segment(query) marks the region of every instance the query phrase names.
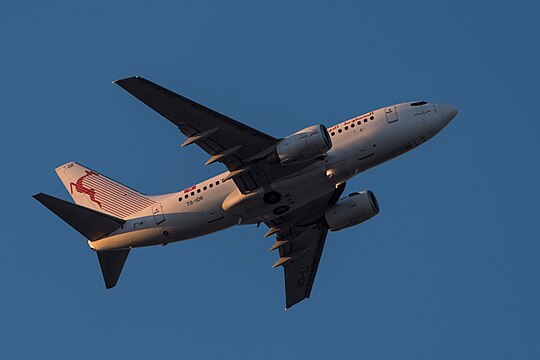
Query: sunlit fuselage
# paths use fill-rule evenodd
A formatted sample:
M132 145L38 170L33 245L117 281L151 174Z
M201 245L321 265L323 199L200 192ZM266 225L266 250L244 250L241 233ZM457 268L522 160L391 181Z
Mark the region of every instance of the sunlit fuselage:
M457 115L457 109L449 105L419 102L421 103L404 103L383 108L361 115L328 128L333 145L331 149L323 159L314 162L300 171L270 184L271 189L283 195L278 203L270 205L261 201L263 192L267 192L268 188L256 190L250 194L242 195L232 180L222 181L228 174L228 171L179 192L154 197L161 205L161 211L149 209L147 214L140 214L127 220L123 226L105 238L88 243L95 250L108 250L166 244L172 242L184 240L208 234L239 224L251 224L268 221L299 208L314 199L334 191L336 185L343 183L357 174L402 154L420 145L441 131ZM276 209L281 211L276 216Z

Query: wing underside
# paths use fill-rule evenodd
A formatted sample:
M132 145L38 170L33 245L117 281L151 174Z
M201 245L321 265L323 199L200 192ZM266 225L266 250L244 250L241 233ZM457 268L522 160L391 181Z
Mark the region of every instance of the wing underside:
M263 179L257 178L259 170L254 167L256 161L267 154L277 142L278 140L262 132L230 118L171 91L141 77L131 77L114 82L177 126L187 139L182 146L196 144L211 156L206 165L216 162L222 162L231 173L231 177L242 192L246 193L261 185Z
M270 250L279 250L280 257L273 267L283 266L284 272L286 303L286 308L289 308L306 298L310 297L324 247L328 231L324 228L322 219L324 210L338 200L345 188L345 184L341 184L334 191L316 199L285 217L266 224L277 234L276 241Z
M284 268L285 289L286 299L286 308L289 308L306 298L309 298L313 285L327 235L327 231L315 227L311 229L290 229L288 236L279 236L277 241L288 241L285 245L281 246L279 250L280 256L280 261L285 261Z

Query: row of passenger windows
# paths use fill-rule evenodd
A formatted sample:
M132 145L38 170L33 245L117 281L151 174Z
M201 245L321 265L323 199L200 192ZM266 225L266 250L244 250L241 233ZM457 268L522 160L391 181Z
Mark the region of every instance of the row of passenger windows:
M358 120L356 124L356 125L360 126L362 124L362 120ZM350 125L351 129L355 127L355 123L351 123ZM364 117L363 122L366 123L367 123L368 119ZM344 127L344 130L348 130L349 128L349 125L348 125ZM342 130L341 128L337 130L338 133L342 133L343 129ZM334 131L333 131L331 132L331 136L333 136L337 133ZM369 120L374 120L374 116L370 116Z
M184 197L186 200L189 196L193 196L197 193L201 193L201 189L200 188L195 191L193 191L189 194L185 194ZM202 191L206 191L209 188L213 188L214 184L215 183L211 183L207 186L203 186ZM362 120L358 120L356 125L361 125L362 121ZM354 129L355 125L353 122L351 125L350 123L350 127ZM366 117L362 122L367 123L368 119ZM374 120L374 116L370 116L369 120ZM216 186L220 184L219 180L215 182ZM349 126L345 126L344 129L347 130L349 129ZM338 129L338 133L342 133L342 129ZM331 134L333 137L335 134L334 130ZM182 197L179 197L178 201L182 201Z
M203 186L202 190L200 188L196 190L190 192L192 193L186 194L185 194L183 198L179 196L178 200L181 201L184 197L186 200L189 196L193 196L197 193L201 193L201 191L206 191L209 188L213 188L215 183L215 185L216 186L217 186L221 183L220 182L219 180L214 183L211 183L207 186ZM221 182L223 182L222 180Z

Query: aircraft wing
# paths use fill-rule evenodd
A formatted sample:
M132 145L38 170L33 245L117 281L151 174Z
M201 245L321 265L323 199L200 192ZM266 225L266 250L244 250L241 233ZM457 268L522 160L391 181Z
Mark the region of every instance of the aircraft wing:
M316 199L288 215L266 225L271 227L269 234L277 233L276 243L269 249L272 251L278 249L280 257L273 267L283 266L284 270L286 301L286 310L306 298L310 296L328 232L322 225L323 212L327 207L336 203L344 190L346 184L341 184L334 191Z
M280 258L273 267L283 265L284 271L286 302L287 309L306 298L309 298L313 285L320 260L327 235L328 230L324 229L318 229L316 226L310 229L296 228L289 228L286 234L280 234L277 238L277 242L285 241L287 243L279 247Z
M231 173L231 177L243 193L249 192L266 181L257 176L251 165L255 160L268 154L278 140L266 134L201 105L143 78L137 76L114 81L120 86L177 126L187 139L182 145L196 144L211 156L206 165L217 161L225 164ZM271 168L264 173L272 173ZM247 169L248 164L252 169Z

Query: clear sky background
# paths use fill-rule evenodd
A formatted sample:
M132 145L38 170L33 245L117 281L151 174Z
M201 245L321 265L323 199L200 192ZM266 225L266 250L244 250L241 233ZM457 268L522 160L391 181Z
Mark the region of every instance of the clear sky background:
M540 52L537 2L407 1L282 2L132 1L121 2L21 1L2 4L0 14L0 102L3 209L0 260L0 358L54 357L61 359L132 358L385 359L540 359L539 173L538 169ZM356 177L348 183L347 192L372 189L378 196L382 212L367 223L329 235L311 298L285 312L282 269L271 269L277 255L266 251L274 239L264 239L265 227L239 227L191 241L132 251L117 288L105 291L96 256L88 247L85 239L30 197L40 191L70 200L53 168L68 161L77 161L147 194L177 191L225 170L221 164L203 167L208 155L196 147L180 148L183 137L175 127L110 81L132 75L140 75L272 135L281 137L313 124L330 125L389 104L419 99L457 105L461 111L456 119L438 136L420 148Z

